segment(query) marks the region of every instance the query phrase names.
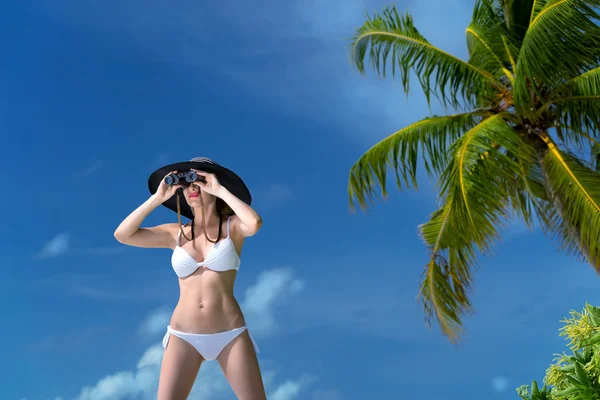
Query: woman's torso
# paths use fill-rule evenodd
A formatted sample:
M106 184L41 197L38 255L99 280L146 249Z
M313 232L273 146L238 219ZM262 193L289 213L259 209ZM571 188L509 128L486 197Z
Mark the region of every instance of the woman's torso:
M188 275L179 277L180 296L170 322L172 328L190 333L213 333L225 331L245 325L245 321L240 307L233 293L240 253L243 239L238 238L231 234L228 222L223 221L222 238L215 244L207 241L203 233L196 233L194 241L188 241L182 237L177 240L178 245L173 249L174 253L173 261L174 268L182 266L178 263L184 263L189 269L183 273L194 271ZM185 227L184 231L187 237L191 237L190 227ZM202 266L199 260L208 263ZM182 275L182 270L176 272Z

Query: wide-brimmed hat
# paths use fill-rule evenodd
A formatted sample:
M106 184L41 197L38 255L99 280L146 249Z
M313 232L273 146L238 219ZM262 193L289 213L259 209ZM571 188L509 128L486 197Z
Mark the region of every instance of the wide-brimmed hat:
M164 166L158 169L151 174L148 180L148 188L153 195L156 192L164 177L172 171L176 170L180 172L194 169L205 172L215 174L220 184L245 203L251 205L252 198L249 190L241 178L234 172L220 165L213 160L203 157L196 157L189 161L175 163ZM185 200L180 201L180 211L182 215L190 219L194 219L194 214ZM177 197L175 195L163 203L163 205L173 211L177 212Z

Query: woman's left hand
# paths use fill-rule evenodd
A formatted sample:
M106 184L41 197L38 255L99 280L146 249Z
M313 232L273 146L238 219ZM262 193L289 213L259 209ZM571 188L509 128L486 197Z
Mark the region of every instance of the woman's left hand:
M202 190L211 195L218 196L218 193L221 186L215 174L203 172L198 170L193 169L191 170L195 172L200 176L204 177L205 182L198 180L194 183L198 185Z

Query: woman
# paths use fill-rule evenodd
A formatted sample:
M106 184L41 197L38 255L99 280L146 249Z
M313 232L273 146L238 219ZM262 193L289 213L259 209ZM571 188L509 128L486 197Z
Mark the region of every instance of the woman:
M136 247L173 249L172 266L179 279L180 296L163 341L164 351L158 388L158 400L187 399L201 365L204 360L217 360L238 399L258 400L266 398L256 353L258 349L248 329L242 312L233 294L233 289L244 239L257 233L262 224L261 217L251 207L251 196L244 182L233 172L206 158L196 158L189 161L169 165L155 171L147 181L152 196L128 216L117 228L114 235L119 242ZM161 204L178 213L178 223L170 223L148 228L140 227L146 217ZM180 218L182 214L192 220L183 227ZM179 183L169 183L167 177L180 176ZM193 182L194 172L198 178Z

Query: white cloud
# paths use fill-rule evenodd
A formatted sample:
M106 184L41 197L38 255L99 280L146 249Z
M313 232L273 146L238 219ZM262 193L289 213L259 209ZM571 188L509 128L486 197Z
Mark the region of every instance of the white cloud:
M164 351L161 343L156 343L146 349L138 361L134 370L120 371L100 379L96 384L83 387L75 400L120 400L126 398L135 398L141 400L156 399L160 367ZM300 292L304 287L304 282L294 276L293 270L289 268L266 270L258 276L257 282L247 289L243 309L252 321L251 329L258 335L269 335L277 325L275 318L275 305L288 296ZM234 395L217 362L211 361L203 363L189 398L191 400L210 400L230 399ZM310 384L312 378L302 377L296 380L287 380L278 386L274 384L276 373L274 368L267 368L263 373L263 380L270 399L279 400L295 400L299 393ZM169 316L167 308L159 308L150 313L141 323L138 332L149 335L163 333Z
M121 371L100 379L95 385L84 387L75 400L119 400L127 398L135 398L139 400L149 400L156 399L156 394L162 358L164 351L160 342L148 348L139 360L135 369L131 371ZM203 364L188 400L222 400L231 399L234 395L217 362L211 361ZM301 378L297 380L288 380L271 390L268 398L275 400L294 400L308 382ZM263 374L263 379L267 392L273 385L273 379L276 371L266 369Z
M166 307L160 307L148 315L142 322L139 328L139 334L146 336L153 336L160 333L164 334L166 328L169 323L171 316L171 311Z
M508 386L508 382L507 378L500 376L498 376L493 378L491 383L494 391L499 393L505 391Z
M159 366L164 352L163 346L162 348L162 343L158 343L148 348L144 353L138 362L137 367L138 370L146 367Z
M70 246L70 235L67 233L61 233L56 236L49 241L44 245L40 251L34 258L38 260L41 260L49 258L56 257L65 253L69 250Z
M38 253L33 256L33 259L38 261L63 255L67 253L72 254L79 254L95 256L105 256L119 254L126 250L126 246L96 247L92 246L82 247L74 245L75 238L70 234L66 232L64 232L57 235L47 242L46 242Z
M282 300L291 295L295 295L304 289L305 283L303 280L295 278L293 270L290 267L263 271L259 276L256 283L246 290L245 297L242 308L244 311L250 330L257 336L268 336L276 333L278 326L275 319L276 306Z
M82 389L76 400L118 400L131 397L156 398L156 392L159 369L158 365L146 364L141 368L139 368L134 371L123 371L107 376L100 380L93 386L87 386Z
M160 369L164 350L161 343L156 343L149 347L140 358L134 370L128 371L121 371L107 376L101 379L93 386L87 386L82 389L76 400L119 400L127 398L135 398L141 400L147 400L156 399ZM223 399L230 398L232 392L217 363L213 362L205 362L202 366L192 391L189 397L190 400L217 399Z
M296 399L302 388L302 386L299 381L289 380L279 386L276 390L271 393L268 397L271 400L289 400Z

